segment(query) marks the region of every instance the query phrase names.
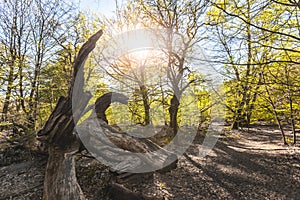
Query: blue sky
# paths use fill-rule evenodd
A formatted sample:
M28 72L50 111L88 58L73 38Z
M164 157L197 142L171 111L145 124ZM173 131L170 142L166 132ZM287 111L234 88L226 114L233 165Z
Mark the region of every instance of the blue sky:
M100 12L106 15L112 15L115 10L115 0L78 0L80 1L80 5L81 9L85 10L90 9L94 12ZM122 2L125 2L125 0L118 0L119 3L117 4L121 5Z

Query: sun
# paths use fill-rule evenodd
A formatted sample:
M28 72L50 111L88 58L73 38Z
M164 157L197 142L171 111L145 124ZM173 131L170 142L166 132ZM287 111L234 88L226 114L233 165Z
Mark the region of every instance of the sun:
M166 60L162 58L165 54L162 45L163 42L158 35L160 35L157 30L146 28L148 29L138 29L126 31L118 34L111 37L107 40L107 47L102 56L103 57L111 58L103 61L110 63L113 67L111 71L121 70L125 70L125 71L147 66L155 65L155 63L159 63Z
M139 49L128 53L127 55L129 59L134 60L136 62L141 62L145 61L153 55L153 50L151 49Z
M125 54L130 54L134 55L138 58L142 59L146 57L150 50L159 49L159 46L157 37L152 29L139 29L137 30L133 30L125 32L115 37L115 42L119 51L124 55Z

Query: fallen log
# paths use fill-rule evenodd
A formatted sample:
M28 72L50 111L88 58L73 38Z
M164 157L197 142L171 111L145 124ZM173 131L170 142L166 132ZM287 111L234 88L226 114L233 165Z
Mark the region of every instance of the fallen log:
M176 167L177 157L174 153L162 148L147 138L136 138L121 130L116 129L109 125L105 114L107 110L112 102L118 102L123 104L127 104L128 98L122 94L110 92L98 98L95 103L95 108L90 116L83 122L76 127L76 132L78 136L90 153L103 162L111 167L111 171L123 173L125 172L134 173L146 173L158 170L161 172L170 170Z
M103 163L111 167L114 172L144 173L151 172L162 169L171 164L176 165L177 157L175 154L164 149L154 143L149 139L133 137L124 132L112 128L103 121L98 119L97 116L92 114L92 115L76 128L76 130L85 146L92 155Z

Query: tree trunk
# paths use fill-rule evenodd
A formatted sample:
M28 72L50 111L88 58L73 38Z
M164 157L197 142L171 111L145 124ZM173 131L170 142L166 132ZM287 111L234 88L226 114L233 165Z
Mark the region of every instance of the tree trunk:
M107 121L106 113L105 113L108 108L111 104L113 102L118 102L123 104L127 104L128 102L128 98L125 96L121 94L110 92L108 93L107 93L98 98L95 103L95 107L97 118L102 120L108 124L108 119Z
M269 101L270 106L271 105L273 112L274 115L279 128L281 132L282 137L284 144L284 145L288 145L287 140L286 142L286 137L284 132L283 127L280 121L279 115L276 109L275 103L273 101L271 97L270 92L267 85L266 86L266 82L264 74L262 72L262 79L265 86L265 89L267 93L267 97Z
M149 125L150 123L150 108L148 94L147 89L145 85L141 85L143 86L140 86L140 90L142 94L143 103L145 115L144 118L144 125Z
M60 147L50 146L49 149L49 156L47 166L46 174L44 182L44 199L67 199L65 200L72 199L81 199L79 200L85 199L84 195L77 181L75 169L75 163L73 155L78 150L72 151L69 149L60 149Z
M6 115L7 115L10 102L11 95L13 87L14 77L14 68L12 64L10 67L10 69L8 79L8 83L7 90L5 96L5 100L3 105L2 114L2 121L5 121L6 119Z
M72 102L70 98L61 97L57 105L43 129L38 133L38 136L47 135L48 137L48 150L49 156L46 171L44 183L44 199L67 199L65 200L72 199L79 200L84 199L81 189L78 184L75 174L75 165L73 156L73 152L78 150L79 146L77 142L76 136L72 133L75 125L72 113ZM86 95L85 99L82 103L82 105L87 104L89 97L90 96Z
M180 103L178 97L175 95L174 94L171 100L169 111L170 117L170 127L172 128L174 136L177 134L178 129L178 125L177 116Z
M288 145L287 140L286 142L286 137L284 132L283 127L281 123L277 112L275 111L274 110L274 114L279 128L281 133L284 144L284 145Z
M234 121L233 122L231 126L231 129L234 130L238 130L238 129L240 126L241 116L240 118L241 114L241 109L238 109L236 114L235 115Z
M102 35L102 30L100 30L91 37L81 48L73 66L74 70L73 81L69 89L68 97L61 97L42 130L38 131L38 136L43 136L47 137L48 149L49 156L46 171L44 183L44 195L43 199L47 199L51 200L58 199L69 200L84 199L84 196L78 183L75 174L75 169L73 153L79 146L76 140L76 136L72 133L76 122L73 117L76 114L80 115L83 111L91 97L90 94L83 91L84 84L83 83L84 77L83 66L90 52L95 48L95 44ZM80 98L78 103L77 101L77 109L73 116L72 109L72 95L76 93ZM73 92L75 79L83 81L79 85L76 91Z

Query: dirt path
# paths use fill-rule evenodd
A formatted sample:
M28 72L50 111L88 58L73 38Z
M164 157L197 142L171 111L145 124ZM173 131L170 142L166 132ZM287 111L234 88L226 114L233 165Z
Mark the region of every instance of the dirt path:
M201 144L201 137L189 149L186 154L179 159L178 168L170 172L162 174L156 172L153 179L147 180L137 184L131 183L125 185L130 189L151 196L155 196L160 199L185 200L214 199L299 199L300 195L300 147L288 147L281 145L281 138L279 132L274 128L259 126L245 131L234 132L230 135L220 137L216 145L206 158L199 158L199 148ZM0 167L0 199L41 199L42 191L42 185L45 163L45 159L35 157L34 159ZM106 177L107 169L105 169L95 162L78 160L78 179L86 195L90 199L102 199L103 187L101 189L101 181Z
M244 131L233 132L229 137L221 137L209 155L204 158L198 158L200 144L194 144L187 153L187 156L181 157L179 161L179 167L175 170L166 174L155 174L154 182L146 182L143 186L133 187L136 191L145 191L144 187L149 195L154 195L168 199L180 200L199 199L300 199L300 147L288 147L281 145L281 138L279 132L272 128L261 127L257 127Z

